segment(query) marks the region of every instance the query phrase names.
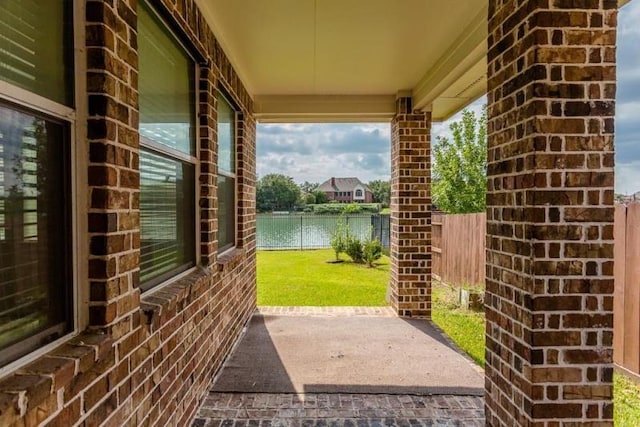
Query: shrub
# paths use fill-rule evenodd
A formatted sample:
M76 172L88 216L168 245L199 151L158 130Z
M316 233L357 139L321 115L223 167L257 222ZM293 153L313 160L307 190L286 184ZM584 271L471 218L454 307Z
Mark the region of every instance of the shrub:
M312 208L314 213L318 214L336 215L343 214L376 213L380 212L380 204L374 203L362 203L344 204L333 201L329 203L321 204L307 205L307 208Z
M372 239L368 237L364 242L362 247L364 260L370 267L374 267L374 262L381 258L383 250L382 246L380 242L377 238Z
M340 253L345 252L346 248L347 238L349 233L348 229L341 216L336 223L336 227L332 233L330 242L331 246L335 253L336 259L337 260L341 259L339 257Z
M362 209L361 208L358 204L352 203L353 204L349 204L344 207L343 212L345 214L356 214L361 213Z
M361 241L357 237L350 233L347 235L345 253L351 258L354 263L363 263L364 261L363 247Z
M314 205L314 213L319 214L329 214L338 215L343 213L344 205L335 203L335 204L330 203L328 204Z

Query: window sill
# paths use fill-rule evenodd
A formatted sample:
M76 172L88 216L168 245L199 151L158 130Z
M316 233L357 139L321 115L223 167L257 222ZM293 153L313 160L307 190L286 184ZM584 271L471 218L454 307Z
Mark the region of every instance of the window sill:
M211 286L212 280L212 274L201 268L197 269L182 277L178 277L172 283L171 281L161 287L147 291L141 297L140 309L145 320L149 333L153 333L174 318L180 313L204 292L205 288Z
M144 293L141 297L140 309L150 334L158 330L173 319L216 282L216 270L212 271L201 268L197 268L184 276L178 276L174 281L170 280L160 287L151 289ZM216 268L218 272L230 271L242 263L246 251L241 248L232 248L218 255Z
M107 335L95 332L85 332L71 339L57 348L19 369L12 374L0 381L0 425L10 424L19 417L23 417L29 412L57 393L62 388L70 384L75 377L89 371L102 363L113 364L113 340Z
M242 248L235 247L229 249L222 253L218 255L217 261L218 271L221 272L232 270L234 268L240 263L243 258L245 254L245 250Z

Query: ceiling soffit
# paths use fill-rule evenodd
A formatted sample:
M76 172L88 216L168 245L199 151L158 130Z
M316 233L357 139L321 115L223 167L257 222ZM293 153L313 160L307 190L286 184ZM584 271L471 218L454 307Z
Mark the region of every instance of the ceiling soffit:
M414 106L423 109L432 108L434 119L444 119L485 92L486 84L486 0L196 0L231 62L256 102L256 112L260 121L387 121L393 113L393 101L400 90L409 90L414 99Z

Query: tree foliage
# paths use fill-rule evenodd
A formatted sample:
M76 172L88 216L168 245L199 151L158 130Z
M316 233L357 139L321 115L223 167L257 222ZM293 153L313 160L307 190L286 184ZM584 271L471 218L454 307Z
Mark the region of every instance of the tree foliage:
M374 262L381 258L383 250L382 246L380 242L377 238L372 238L370 232L370 236L364 241L362 245L363 251L363 259L369 267L375 267Z
M345 253L351 258L354 263L364 263L364 255L362 242L353 234L350 231L347 235L345 245Z
M462 119L451 124L452 139L440 136L433 148L433 181L432 190L434 203L443 211L449 213L468 213L484 211L486 206L487 165L486 109L486 105L478 118L472 110L465 109L462 114Z
M315 189L312 194L314 195L315 200L314 204L323 204L328 202L329 201L327 196L325 192Z
M336 227L331 234L331 238L330 242L331 246L335 253L336 261L340 260L339 254L345 252L346 248L346 242L349 231L348 227L345 223L342 216L336 221Z
M297 184L293 181L293 178L280 174L269 174L260 179L257 184L257 192L256 196L257 208L259 211L292 210L299 202L301 198L301 194L300 189Z
M304 198L306 204L308 205L319 204L323 204L328 202L328 198L324 192L317 189L309 193L305 193Z
M307 205L305 208L305 212L321 215L339 215L346 214L344 215L364 213L377 213L381 210L379 204L373 203L354 203L350 204L338 203L324 203L326 204Z
M307 181L305 181L305 182L299 185L300 189L303 193L313 193L318 189L319 185L319 183L314 183Z
M373 202L382 204L384 208L385 207L389 207L390 203L391 191L390 181L380 180L373 180L366 185L371 189L373 196Z

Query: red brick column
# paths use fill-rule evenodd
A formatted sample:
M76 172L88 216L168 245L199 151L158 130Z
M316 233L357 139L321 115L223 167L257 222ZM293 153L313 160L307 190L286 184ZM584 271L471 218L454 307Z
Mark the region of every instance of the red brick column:
M89 310L90 326L112 328L111 337L117 339L131 330L130 318L137 315L140 302L139 269L140 238L139 233L139 124L137 84L138 72L138 53L133 47L137 44L135 1L119 0L115 6L103 1L86 1L87 68L89 165L88 173L90 254L89 259L90 299Z
M200 159L199 190L200 196L198 201L200 210L200 261L203 266L213 266L217 261L217 233L218 225L217 220L218 214L215 202L217 195L217 91L217 77L214 69L207 67L200 67L199 94L199 151Z
M488 425L555 425L585 421L611 425L612 413L613 182L613 123L615 90L616 1L536 1L492 0L489 7L488 100L489 124L487 220L487 288L486 415Z
M430 184L431 180L430 139L431 113L412 110L412 98L399 98L396 102L396 114L391 124L391 167L392 171L391 188L391 274L389 289L389 302L400 316L417 317L429 317L431 312L431 205Z

